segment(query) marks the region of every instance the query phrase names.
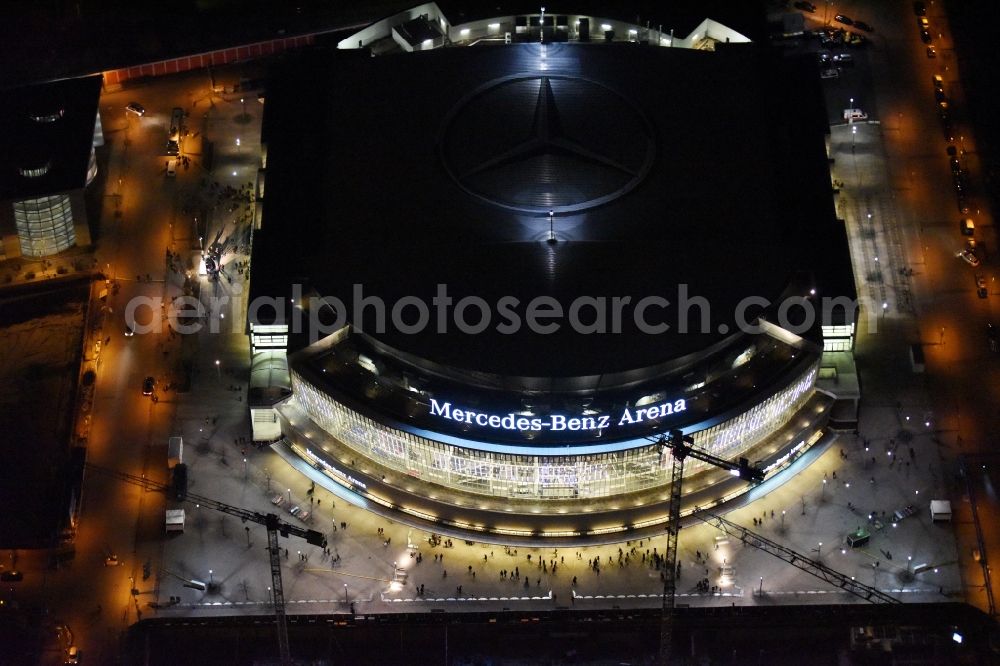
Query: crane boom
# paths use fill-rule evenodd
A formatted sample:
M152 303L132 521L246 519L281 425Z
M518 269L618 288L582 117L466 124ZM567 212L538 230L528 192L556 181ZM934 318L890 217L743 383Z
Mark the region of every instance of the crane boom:
M270 513L264 514L223 503L213 499L187 492L186 489L177 489L177 499L203 506L239 518L244 522L250 521L265 526L268 537L268 548L272 581L272 593L279 647L279 657L282 664L292 664L288 639L280 561L281 550L278 544L278 534L288 539L290 535L302 538L309 544L325 548L327 544L325 536L320 532L285 523L276 514ZM87 469L109 475L122 481L149 490L168 493L172 490L170 485L158 482L143 476L134 475L86 462Z
M849 593L873 603L880 602L898 604L903 602L875 588L863 584L820 563L766 538L707 510L699 510L694 513L698 518L746 544L775 556L803 571L843 589Z

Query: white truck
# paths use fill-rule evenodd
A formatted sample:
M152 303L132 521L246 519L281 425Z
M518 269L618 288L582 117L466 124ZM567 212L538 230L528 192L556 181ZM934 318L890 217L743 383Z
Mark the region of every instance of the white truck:
M174 437L170 437L168 441L167 463L168 469L172 469L177 465L183 463L183 438L179 436Z
M185 510L181 509L169 509L165 511L165 529L166 533L178 532L183 533L185 526Z

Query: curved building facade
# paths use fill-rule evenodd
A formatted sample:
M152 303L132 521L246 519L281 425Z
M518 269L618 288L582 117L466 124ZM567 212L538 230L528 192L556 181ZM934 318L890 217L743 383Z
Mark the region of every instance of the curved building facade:
M478 441L411 427L398 420L366 414L351 407L321 380L314 384L300 372L292 372L292 387L296 402L317 426L344 444L353 453L376 466L439 486L441 491L452 490L488 496L550 501L605 498L662 488L670 460L655 441L653 430L649 438L597 444L573 442L571 426L579 428L613 423L596 413L590 416L542 415L541 420L566 426L566 443L546 446L512 445L501 442ZM792 419L813 394L817 368L815 362L806 365L789 384L760 391L748 408L693 423L678 423L687 434L693 435L697 447L716 456L733 460L749 455L772 434ZM497 423L535 420L535 414L473 412L470 422L489 426L490 420ZM689 475L708 469L707 463L691 460L686 469ZM439 407L438 412L454 415L458 408L444 407L436 401L428 407ZM672 400L670 406L687 406L685 397ZM625 407L635 419L643 407Z

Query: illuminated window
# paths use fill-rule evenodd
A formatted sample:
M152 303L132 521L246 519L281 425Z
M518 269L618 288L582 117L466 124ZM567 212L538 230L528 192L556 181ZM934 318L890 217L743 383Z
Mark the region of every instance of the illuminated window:
M46 162L45 164L32 168L19 168L20 175L27 178L33 178L42 176L48 173L51 166L51 162Z
M71 201L69 195L57 195L15 202L13 205L15 224L18 233L22 255L29 257L43 257L58 253L75 245L75 234Z

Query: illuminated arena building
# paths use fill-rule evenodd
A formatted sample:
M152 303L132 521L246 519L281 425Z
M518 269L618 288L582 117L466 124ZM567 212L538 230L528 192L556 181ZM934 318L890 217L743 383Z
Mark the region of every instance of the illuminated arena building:
M339 50L307 53L275 71L266 96L257 227L254 232L249 322L254 356L250 398L255 437L268 440L306 475L357 504L430 531L493 542L620 540L664 529L670 458L655 439L670 428L690 433L698 446L728 460L745 457L774 473L823 440L832 413L853 398L825 387L830 354L851 354L855 313L848 307L808 322L801 313L826 297L855 298L845 230L834 214L825 142L825 112L814 62L781 58L721 24L703 20L685 38L596 17L538 13L453 24L431 3L343 40ZM747 490L746 483L697 461L687 461L684 510L731 500Z

